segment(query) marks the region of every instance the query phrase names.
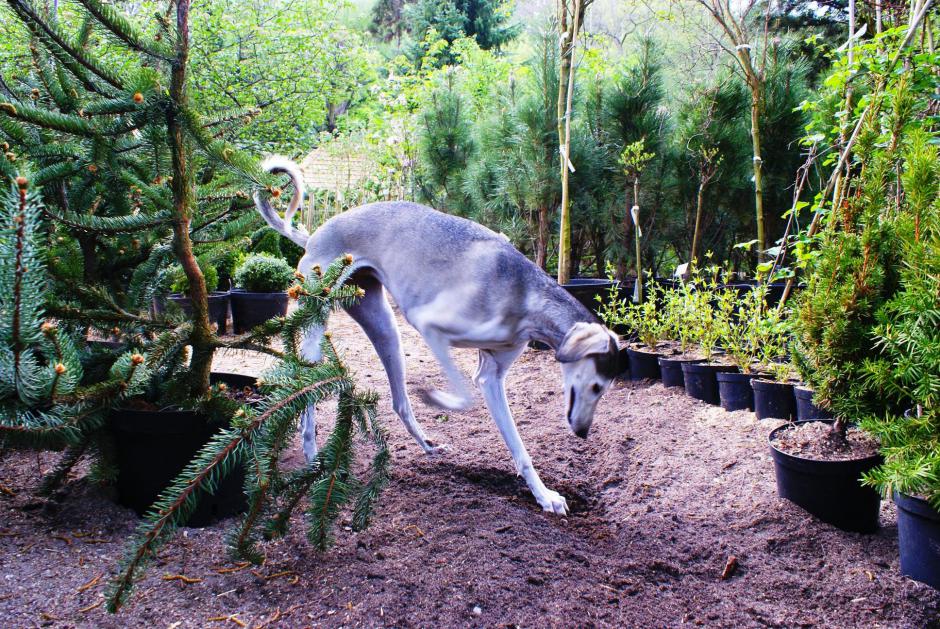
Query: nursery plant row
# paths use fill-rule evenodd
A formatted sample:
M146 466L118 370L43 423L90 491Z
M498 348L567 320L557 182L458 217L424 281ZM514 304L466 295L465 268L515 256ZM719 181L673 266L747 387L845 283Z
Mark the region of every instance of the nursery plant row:
M786 422L769 433L768 442L775 469L778 493L824 521L847 531L872 533L878 530L881 496L889 485L883 482L886 460L877 430L864 430L873 424L832 412L838 405L838 391L821 396L811 385L821 381L812 371L813 357L797 336L808 327L799 319L814 314L806 302L814 296L805 288L798 290L791 307L781 301L782 285L765 282L722 282L717 269L694 269L684 280L646 280L647 300L635 304L630 286L613 280L584 280L569 287L573 295L591 308L611 328L623 332L621 347L622 377L636 381L661 381L664 387L684 389L686 395L729 411L752 410L758 419L779 419ZM911 495L892 487L889 494L897 505L902 573L940 589L940 515L922 495ZM907 408L899 421L914 423L922 421L923 408ZM886 405L883 411L889 419L893 409ZM869 356L867 369L876 369Z

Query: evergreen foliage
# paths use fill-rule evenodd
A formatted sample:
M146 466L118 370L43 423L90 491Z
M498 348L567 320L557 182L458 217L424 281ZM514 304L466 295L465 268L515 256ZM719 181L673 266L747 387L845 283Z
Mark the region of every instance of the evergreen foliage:
M122 604L157 546L185 521L202 495L214 492L222 479L240 464L245 467L251 509L233 539L233 549L241 556L259 557L254 545L264 531L284 530L295 507L307 496L311 537L321 548L329 544L335 519L348 507L357 526L364 526L386 478L389 460L384 432L374 416L375 396L359 391L327 338L322 363L308 364L298 354L301 333L311 325L324 326L332 309L353 304L362 291L349 285L351 257L345 257L290 290L301 301L296 311L234 339L216 338L207 324L207 295L217 281L213 263L227 260L229 274L239 254L228 255L220 241L244 239L260 222L245 190L275 182L230 141L242 119L219 111L203 111L188 97L189 1L175 2L175 22L161 15L148 27L97 0L82 0L78 22L24 0L7 0L12 11L32 37L33 63L26 78L2 82L8 102L0 103L0 134L9 150L0 162L2 193L0 200L0 315L0 440L4 445L68 449L42 486L50 492L83 456L100 457L95 472L103 478L109 469L106 416L113 407L131 399L195 411L227 426L208 443L160 497L139 528L109 595L112 612ZM248 348L274 355L279 362L259 380L262 401L255 406L240 405L207 380L214 352L220 348ZM300 412L330 395L339 397L339 419L317 463L297 472L281 472L279 457L296 432ZM193 315L150 312L150 298L172 282L187 292ZM351 466L359 436L371 442L376 457L360 482ZM94 348L88 335L118 340L118 349ZM278 282L290 283L292 271L282 260L275 269ZM280 337L283 352L271 346Z
M250 292L280 292L286 290L293 280L294 275L293 268L283 259L261 254L255 254L247 258L238 268L234 277L236 285Z
M420 43L425 41L430 33L449 44L463 37L474 38L481 49L499 49L518 35L521 30L521 26L508 24L511 4L505 0L415 0L413 4L407 4L402 11L409 29L418 45L415 49L415 56L419 58L423 55L424 50ZM439 61L446 63L453 63L455 59L452 52L445 51Z
M927 148L937 135L930 118L931 96L937 85L933 72L938 60L937 53L915 55L905 73L892 72L887 60L894 51L878 42L860 46L858 64L868 69L865 82L857 81L858 91L866 93L867 105L854 120L858 126L858 138L833 197L817 199L821 229L814 235L809 231L798 246L797 254L807 271L807 287L798 305L796 362L805 380L814 387L818 404L833 410L839 420L837 427L869 417L899 416L912 402L911 397L899 397L884 389L885 379L872 376L872 370L882 373L898 358L887 339L894 333L883 325L905 299L904 280L924 271L925 260L918 252L921 239L931 238L929 226L936 223L937 176L935 151ZM843 132L843 123L828 113L827 105L844 87L848 72L838 63L818 104L810 106L816 111L813 129L820 139L837 142ZM886 352L873 363L866 358L880 347ZM899 329L911 323L900 318ZM930 337L924 338L927 353Z

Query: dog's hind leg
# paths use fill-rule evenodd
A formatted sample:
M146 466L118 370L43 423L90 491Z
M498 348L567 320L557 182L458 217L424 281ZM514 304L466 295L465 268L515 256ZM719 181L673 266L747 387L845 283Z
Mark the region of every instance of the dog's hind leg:
M309 405L303 412L301 416L301 422L302 445L305 457L308 463L312 463L317 458L318 448L316 440L316 410L314 405ZM312 363L319 362L322 358L322 351L321 346L324 330L321 326L314 326L306 330L300 346L300 354L306 360Z
M421 391L428 402L448 410L457 411L463 411L473 407L473 400L466 379L454 363L450 355L450 346L446 336L440 333L435 328L431 327L421 330L423 338L434 355L451 385L453 393L434 389Z
M386 298L382 285L373 278L356 277L355 282L365 290L365 296L346 310L350 315L362 328L373 345L385 369L391 390L393 408L411 435L427 454L433 454L447 449L446 445L430 443L422 427L416 419L406 390L404 358L398 327L392 310Z
M535 498L544 511L564 515L568 512L565 498L556 492L547 488L541 480L519 435L506 398L504 385L506 373L509 367L525 348L524 344L510 350L500 351L480 350L480 365L474 380L481 390L487 407L512 455L518 473L522 475Z

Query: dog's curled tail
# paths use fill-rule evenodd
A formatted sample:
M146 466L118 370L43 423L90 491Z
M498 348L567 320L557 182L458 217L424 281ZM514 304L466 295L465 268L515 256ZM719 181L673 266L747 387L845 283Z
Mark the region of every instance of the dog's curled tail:
M302 202L304 189L302 172L297 164L288 158L276 155L266 158L260 166L268 173L285 173L290 176L294 189L293 195L282 219L267 199L262 197L260 189L254 193L254 201L257 209L266 222L279 233L300 246L305 247L309 234L303 226L294 226L292 220L294 215Z

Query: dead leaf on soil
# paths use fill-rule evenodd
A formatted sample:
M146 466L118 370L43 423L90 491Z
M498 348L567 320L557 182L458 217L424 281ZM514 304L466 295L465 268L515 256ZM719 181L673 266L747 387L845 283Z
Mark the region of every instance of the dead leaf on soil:
M246 568L251 565L249 561L241 561L236 563L233 567L222 568L215 570L216 573L221 574L229 574L238 572Z
M77 589L77 592L80 593L84 592L93 587L99 582L104 575L104 573L102 573L97 576L91 579Z
M247 624L245 622L238 618L237 614L233 614L225 616L219 616L213 617L206 619L210 622L231 622L241 627L247 627Z
M730 555L727 560L723 570L720 576L720 580L726 580L730 578L736 571L738 567L738 560L736 556Z

